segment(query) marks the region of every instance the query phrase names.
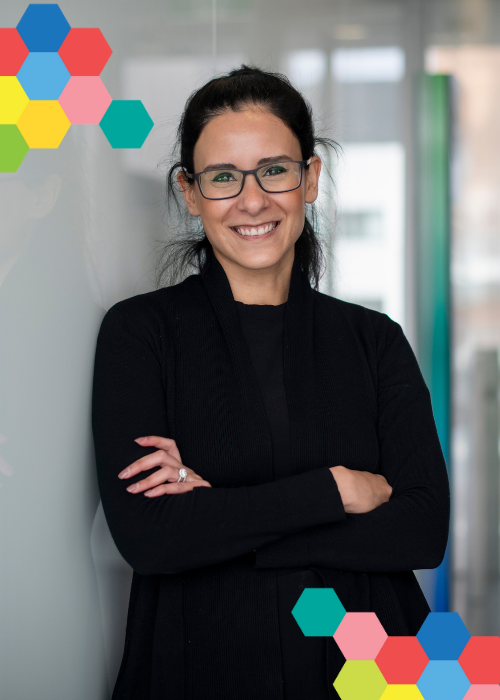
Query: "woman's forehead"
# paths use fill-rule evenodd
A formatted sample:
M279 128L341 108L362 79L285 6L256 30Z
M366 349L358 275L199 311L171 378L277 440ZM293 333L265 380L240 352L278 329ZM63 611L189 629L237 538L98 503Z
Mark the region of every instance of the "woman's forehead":
M232 163L236 166L236 159L241 163L240 167L254 167L247 164L250 161L256 165L263 158L269 158L281 154L286 154L293 159L301 159L300 145L296 136L283 121L268 111L262 109L247 109L237 112L230 110L212 119L202 131L196 144L194 154L196 167L204 168L213 163ZM243 160L247 165L243 166Z

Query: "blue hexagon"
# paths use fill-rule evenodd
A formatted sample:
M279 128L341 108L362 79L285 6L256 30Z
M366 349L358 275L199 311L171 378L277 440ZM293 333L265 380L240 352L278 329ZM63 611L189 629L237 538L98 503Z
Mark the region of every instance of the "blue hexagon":
M425 700L463 700L471 684L457 660L431 660L420 677L417 683L418 688Z
M442 613L429 613L422 626L416 636L428 657L435 660L457 660L465 647L471 636L461 618L459 614L455 612Z
M332 637L345 615L346 611L333 588L304 588L297 602L291 612L305 636L325 636Z
M31 52L28 56L17 74L18 79L30 100L57 100L71 76L65 65L57 52L53 53L49 52Z
M57 52L71 28L64 15L57 4L29 4L21 19L16 27L24 42L30 51L37 52Z

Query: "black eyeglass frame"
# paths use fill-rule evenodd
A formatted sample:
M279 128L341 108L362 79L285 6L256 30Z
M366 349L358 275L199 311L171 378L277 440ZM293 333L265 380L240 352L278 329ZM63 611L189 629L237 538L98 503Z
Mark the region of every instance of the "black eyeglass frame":
M308 160L294 161L296 160L278 161L260 166L254 169L248 170L242 170L235 168L229 168L225 169L219 168L214 168L207 170L201 171L197 173L191 174L184 171L186 177L196 180L201 194L205 198L211 200L219 200L233 198L239 195L243 189L245 181L246 175L253 174L259 185L265 192L273 194L278 194L295 190L301 185L304 167L309 166L312 159L312 155ZM266 166L270 167L279 163L298 163L301 167L299 184L296 187L280 191L266 190L257 176L257 172ZM215 198L208 197L203 193L200 182L200 178L202 174L222 170L228 170L240 172L243 176L239 193L225 197L219 197Z

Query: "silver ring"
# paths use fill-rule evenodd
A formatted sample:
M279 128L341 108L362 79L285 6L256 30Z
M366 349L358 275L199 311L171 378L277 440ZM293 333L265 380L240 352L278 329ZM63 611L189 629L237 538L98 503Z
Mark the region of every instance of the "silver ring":
M177 481L178 482L185 482L187 477L187 471L184 467L179 470L179 477Z

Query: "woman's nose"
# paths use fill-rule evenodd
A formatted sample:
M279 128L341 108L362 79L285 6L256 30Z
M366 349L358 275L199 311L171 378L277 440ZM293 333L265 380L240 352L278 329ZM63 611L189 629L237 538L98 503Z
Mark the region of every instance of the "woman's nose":
M247 175L245 178L244 186L238 198L240 207L248 211L256 212L258 211L267 205L267 194L260 186L255 175Z

